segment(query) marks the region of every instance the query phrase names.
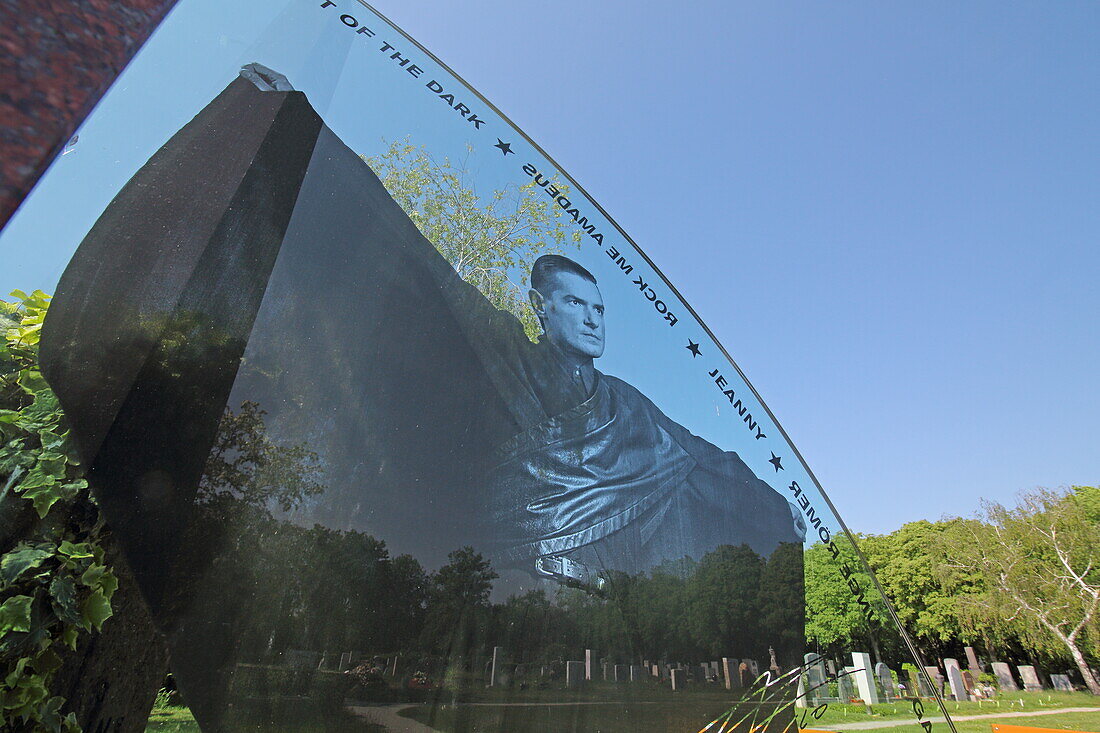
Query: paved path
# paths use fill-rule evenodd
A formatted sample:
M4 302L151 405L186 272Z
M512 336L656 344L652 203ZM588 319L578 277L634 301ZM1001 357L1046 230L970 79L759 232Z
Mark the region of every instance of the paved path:
M1097 714L1097 720L1100 721L1100 707L1073 707L1071 708L1063 708L983 714L977 715L951 715L952 720L957 721L985 719L997 719L1080 712L1093 712ZM838 731L863 730L914 725L914 720L887 720L823 725L821 729Z
M417 706L404 703L396 704L372 706L349 706L348 710L365 721L381 725L390 733L439 733L435 729L417 721L398 715L400 710Z

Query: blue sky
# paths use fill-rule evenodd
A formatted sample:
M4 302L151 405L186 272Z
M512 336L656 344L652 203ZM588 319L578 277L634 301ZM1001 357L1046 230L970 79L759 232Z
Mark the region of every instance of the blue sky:
M671 5L499 2L467 4L407 1L374 4L479 90L560 163L644 249L729 350L776 414L853 529L886 532L906 521L974 512L981 496L1007 502L1018 489L1100 481L1095 427L1100 398L1092 379L1100 351L1096 336L1099 209L1098 5L1078 4L885 6L881 4ZM39 253L27 264L4 269L0 287L50 287L66 257L55 240L72 239L21 216L0 246ZM101 136L90 135L62 163L97 155L104 180L58 175L57 194L90 200L130 175ZM190 99L155 107L169 134L211 94L201 84ZM152 150L168 136L160 127L138 121L126 131L125 145ZM230 56L255 54L263 45L229 32L217 42ZM124 109L149 107L132 66L132 98L126 101L127 76L114 91ZM343 71L342 82L364 73L391 79L358 66ZM178 40L158 68L189 47ZM207 64L207 55L192 53L191 64Z

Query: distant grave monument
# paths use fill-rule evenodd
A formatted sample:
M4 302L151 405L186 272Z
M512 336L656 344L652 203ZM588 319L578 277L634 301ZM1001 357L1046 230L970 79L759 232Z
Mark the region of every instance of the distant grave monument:
M1024 690L1029 691L1038 691L1043 689L1037 672L1034 666L1028 665L1019 665L1018 669L1020 677L1023 682Z
M874 677L870 655L862 652L852 652L851 655L853 664L851 669L855 670L853 676L861 699L867 704L875 704L879 703Z
M1063 674L1052 674L1050 677L1052 687L1057 691L1070 692L1074 691L1074 688L1068 676Z
M1012 674L1011 669L1009 664L1002 662L993 662L992 665L993 672L997 680L999 688L1003 691L1018 691L1018 686Z
M956 664L947 667L948 680L953 699L957 701L968 701L969 697L963 679L962 672L959 666Z
M880 662L875 665L875 675L878 681L883 694L889 699L899 697L898 690L894 682L892 671L885 663Z
M581 661L566 661L566 686L570 688L580 688L585 680L585 662Z

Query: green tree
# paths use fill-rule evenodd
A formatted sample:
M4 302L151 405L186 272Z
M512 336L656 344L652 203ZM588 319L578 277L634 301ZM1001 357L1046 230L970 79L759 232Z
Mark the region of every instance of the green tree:
M768 640L760 638L760 610L758 606L761 578L765 568L765 561L747 545L722 545L703 556L688 583L690 598L688 618L694 637L708 655L719 656L751 650L758 654L762 647L767 648Z
M954 536L946 543L948 560L952 568L981 576L987 592L963 595L957 600L966 613L1013 625L1031 646L1059 649L1070 656L1092 694L1100 695L1100 686L1091 671L1085 654L1097 641L1100 604L1100 523L1096 519L1095 488L1080 488L1068 493L1042 489L1023 494L1017 507L1009 508L995 502L984 502L980 522L960 523Z
M946 581L954 589L949 592L945 586L944 549L957 524L964 521L957 519L938 522L923 520L906 524L888 535L866 538L861 544L870 565L891 602L903 626L914 636L914 640L933 658L943 656L943 647L947 644L987 635L990 631L987 625L964 624L959 615L958 595L983 591L980 576L954 567Z
M569 221L561 209L533 183L496 190L485 196L480 195L464 165L455 165L448 158L438 162L424 149L405 142L393 142L385 154L365 159L389 192L423 234L451 264L462 278L475 286L498 308L512 313L523 323L528 336L534 340L540 332L538 322L527 303L527 268L538 255L560 251L566 244L577 248L581 240L580 230L566 226ZM565 194L569 190L565 184L555 181L555 186Z
M483 556L467 546L450 552L447 563L432 575L425 624L422 633L422 643L430 650L448 657L455 657L478 651L483 647L490 614L489 599L493 581L499 576Z
M869 645L877 658L882 658L879 642L886 615L879 601L869 575L865 571L850 542L843 536L837 536L833 543L839 554L835 559L828 545L819 542L806 549L804 555L805 571L806 635L808 641L822 651L838 656L853 648ZM864 601L871 605L871 614L859 601L859 597L852 589L853 585L862 589ZM867 538L860 538L861 547L866 543Z

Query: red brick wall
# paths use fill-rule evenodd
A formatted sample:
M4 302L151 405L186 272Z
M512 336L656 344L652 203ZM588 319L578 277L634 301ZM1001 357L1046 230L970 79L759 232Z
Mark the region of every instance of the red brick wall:
M51 162L59 154L82 121L177 0L43 0L37 3L23 0L0 0L0 228L4 225Z

